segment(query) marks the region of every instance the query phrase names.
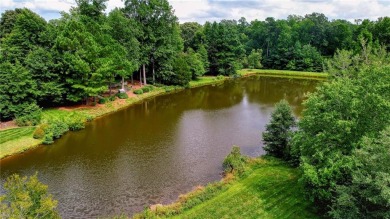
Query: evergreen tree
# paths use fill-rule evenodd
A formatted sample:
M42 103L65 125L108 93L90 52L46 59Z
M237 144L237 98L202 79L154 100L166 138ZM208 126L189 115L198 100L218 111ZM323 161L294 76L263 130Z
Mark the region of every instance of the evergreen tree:
M291 130L295 125L295 120L292 114L291 108L286 100L282 100L275 105L275 109L271 116L270 123L266 125L266 130L263 134L264 150L270 155L288 160L290 156L290 151L289 147L291 136Z

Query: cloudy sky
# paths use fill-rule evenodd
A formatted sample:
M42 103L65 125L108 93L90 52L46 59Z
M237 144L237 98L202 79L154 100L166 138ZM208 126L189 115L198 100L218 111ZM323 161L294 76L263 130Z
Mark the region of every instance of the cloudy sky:
M390 0L246 0L242 1L230 0L169 0L175 11L181 23L191 21L195 21L203 23L207 20L212 21L224 19L238 19L241 17L246 17L248 21L256 19L263 20L268 17L273 17L279 19L285 19L289 14L304 15L313 12L317 12L324 13L329 19L346 19L352 21L358 18L362 19L367 18L375 21L379 17L390 16ZM6 10L24 7L28 8L39 14L47 20L61 17L59 11L67 11L76 4L74 0L0 0L0 14ZM122 7L124 3L120 0L109 0L107 4L107 12L116 7Z

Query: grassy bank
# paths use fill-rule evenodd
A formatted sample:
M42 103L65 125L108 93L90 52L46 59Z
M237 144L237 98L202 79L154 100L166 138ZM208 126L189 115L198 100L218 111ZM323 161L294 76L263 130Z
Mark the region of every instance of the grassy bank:
M189 87L193 88L217 83L220 83L227 79L229 77L220 76L214 77L216 76L206 76L202 77L199 77L198 79L190 81L189 83Z
M257 69L243 69L238 71L238 74L242 76L247 76L255 74L260 74L265 76L278 77L283 77L300 78L321 79L325 79L328 77L328 73L310 72L292 71L286 70L277 70Z
M134 216L134 218L262 218L269 219L273 218L277 219L284 218L320 218L314 212L312 204L304 199L302 184L298 181L300 174L298 170L292 168L277 160L273 159L256 158L251 160L245 175L240 179L230 175L221 181L207 186L205 188L199 187L192 192L188 194L180 196L178 201L172 204L166 206L156 205L140 214Z

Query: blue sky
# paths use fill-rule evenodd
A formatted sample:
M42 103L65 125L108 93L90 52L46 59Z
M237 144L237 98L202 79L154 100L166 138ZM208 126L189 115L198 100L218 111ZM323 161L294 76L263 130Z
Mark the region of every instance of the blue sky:
M203 23L207 20L212 21L226 19L238 19L241 17L246 17L248 21L256 19L263 20L267 17L273 17L279 19L285 19L289 14L303 15L314 12L324 13L329 19L344 19L352 21L355 19L362 19L367 18L375 21L379 17L390 16L390 0L246 0L242 1L228 0L169 0L180 22L195 21ZM7 10L23 7L28 8L42 16L47 20L59 18L61 11L67 11L76 4L74 0L0 0L0 12ZM116 7L122 7L124 3L120 0L109 0L107 4L107 12Z

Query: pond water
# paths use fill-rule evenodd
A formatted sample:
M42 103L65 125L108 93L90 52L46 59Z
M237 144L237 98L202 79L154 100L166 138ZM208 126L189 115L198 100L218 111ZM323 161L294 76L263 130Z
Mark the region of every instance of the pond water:
M49 186L49 191L59 203L58 209L64 218L93 218L125 214L130 216L147 206L158 203L167 204L177 199L178 195L189 191L197 185L203 185L221 178L223 158L230 152L232 145L239 145L243 153L250 156L257 156L263 154L261 138L261 133L268 122L275 103L284 98L290 103L296 116L300 115L305 94L314 91L318 81L254 76L247 78L228 81L219 85L188 89L172 94L155 97L138 104L91 122L85 129L77 132L69 132L51 146L42 146L24 153L1 160L1 184L10 174L33 175L37 170L39 179ZM0 193L5 193L1 187Z

